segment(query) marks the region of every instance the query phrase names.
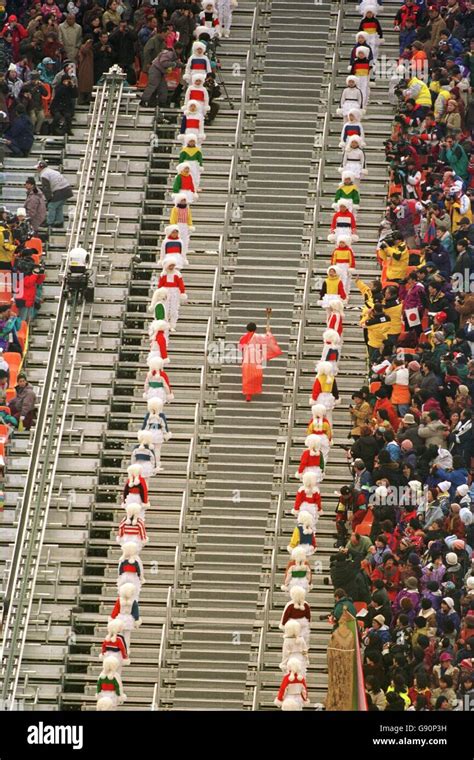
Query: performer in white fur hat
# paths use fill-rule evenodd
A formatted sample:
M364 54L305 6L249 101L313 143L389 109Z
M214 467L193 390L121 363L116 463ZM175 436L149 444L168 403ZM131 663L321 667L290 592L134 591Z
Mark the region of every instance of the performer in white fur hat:
M117 585L120 594L120 588L124 585L130 583L134 585L138 596L140 592L141 587L145 582L143 564L139 556L138 548L135 542L128 542L122 545L122 553L118 565L118 574Z
M138 602L138 594L134 583L126 583L120 587L118 597L111 614L111 619L119 619L123 624L123 634L126 644L128 652L130 652L130 647L131 631L137 628L141 625L141 621Z
M173 256L165 256L163 262L163 268L162 273L158 282L158 288L164 287L168 289L168 296L166 302L166 320L170 325L170 332L175 332L179 315L180 305L187 302L187 295L183 279L180 272L177 267L177 259Z
M370 49L368 46L359 46L356 51L356 56L351 68L351 74L357 77L358 82L357 83L363 97L362 108L366 108L368 104L370 96L370 78L372 67L372 65L369 59Z
M206 72L197 71L192 74L191 81L186 91L184 101L184 107L192 100L200 104L200 109L204 116L210 110L209 101L209 96L208 91L204 84L206 77Z
M156 460L156 468L157 472L162 471L161 460L161 449L163 442L168 441L172 435L169 429L167 419L163 411L163 401L158 398L150 398L147 404L148 411L143 420L142 429L149 431L152 435L152 439L154 447Z
M313 385L310 405L319 404L324 405L326 412L326 416L332 427L332 411L334 407L339 401L339 394L336 381L334 368L330 362L323 361L319 361L316 366L316 377Z
M300 509L308 512L312 515L315 525L322 512L320 490L317 484L317 479L315 473L311 472L307 472L302 477L303 484L298 490L295 497L294 507L291 511L293 515L297 516ZM310 424L308 431L312 425ZM309 433L311 435L312 429Z
M342 174L343 171L351 171L354 177L354 180L359 180L368 173L366 167L365 154L361 147L361 139L357 136L352 136L346 143L343 158L342 165L339 170Z
M374 65L376 62L378 57L379 47L384 41L382 28L377 18L379 7L377 3L370 0L366 0L364 10L364 17L360 23L359 30L366 33L366 42L372 53Z
M187 261L187 255L189 248L190 235L195 229L192 223L192 216L191 209L187 201L187 197L186 193L177 193L174 198L174 205L170 214L170 225L177 226L182 244L182 254ZM194 184L199 183L199 175L200 173L198 164L194 161L190 161L191 171L193 175Z
M139 516L142 509L140 504L128 504L125 509L127 515L121 521L119 525L116 541L122 546L126 543L135 542L139 552L148 541L144 520Z
M336 210L332 218L330 228L331 232L328 236L328 240L338 244L341 238L349 239L354 242L358 240L356 220L352 212L352 201L347 198L340 198L335 204Z
M97 711L110 710L114 710L126 700L126 695L124 694L122 682L118 670L118 663L116 657L105 657L103 664L103 668L97 681L96 695L97 701Z
M176 257L177 266L180 269L189 263L183 250L183 242L180 236L180 227L176 224L169 224L164 231L164 237L161 244L160 251L159 263L162 264L166 255ZM179 194L185 196L188 195L184 192Z
M149 326L148 333L150 340L150 350L149 357L157 356L163 359L163 364L169 364L170 360L168 357L167 344L168 346L169 323L164 320L153 320Z
M365 146L365 137L364 130L361 119L362 115L361 110L357 108L351 108L346 115L344 124L341 131L341 137L339 147L345 148L347 141L353 136L359 136L361 139L361 146Z
M122 635L123 627L123 621L116 619L108 621L107 628L107 633L102 643L101 650L99 658L103 660L109 657L115 658L118 664L117 673L120 675L123 665L128 665L130 662L124 636Z
M374 4L374 0L362 0L357 7L358 12L363 16L365 15L367 7L371 7L375 5L378 15L383 11L383 5L376 2Z
M327 328L333 329L337 331L341 338L341 344L342 346L342 341L344 322L344 305L341 299L331 302L327 310L327 318L326 322Z
M182 108L183 112L178 140L183 143L187 134L192 133L197 135L200 143L204 142L206 138L204 130L204 116L201 110L199 102L191 100Z
M341 354L341 340L339 335L335 330L327 329L323 332L323 346L321 360L331 362L333 369L337 373L339 359Z
M201 6L202 10L199 14L199 22L201 26L204 26L209 29L213 29L215 34L220 35L220 21L216 5L215 0L202 0Z
M314 521L312 515L307 511L299 510L297 517L297 524L293 531L290 541L287 547L287 551L291 554L293 550L299 546L303 547L308 557L316 551L316 541L314 529Z
M198 197L192 173L191 162L185 161L185 162L178 164L176 168L176 176L173 183L172 190L172 197L174 202L177 194L185 194L187 198L188 203L192 204Z
M189 84L191 81L192 74L199 71L206 75L212 73L212 69L210 61L206 53L207 48L204 42L198 40L192 44L192 52L187 61L183 75L183 79Z
M338 115L346 116L351 109L356 108L360 109L363 114L364 104L363 94L358 85L359 85L358 77L351 74L346 78L346 86L341 95L340 106L337 110Z
M295 477L301 480L305 473L311 472L315 474L317 483L321 482L323 478L324 468L324 458L320 450L321 448L320 437L317 435L308 435L305 440L305 449L301 455L298 469L295 475Z
M288 660L287 666L288 672L282 680L278 694L273 703L283 710L291 710L302 711L304 705L309 705L309 701L306 682L303 673L303 669L300 658L292 657Z
M343 234L338 236L338 241L337 245L333 251L331 257L331 265L338 266L339 275L343 283L346 294L350 294L351 282L351 274L355 271L356 265L354 253L351 246L352 238L351 234Z
M341 181L336 192L333 207L336 211L336 203L341 199L346 199L352 201L352 212L356 218L360 203L360 193L355 181L355 177L352 171L348 170L344 170L341 175Z
M166 316L166 305L168 297L168 288L162 287L155 290L148 308L153 313L156 320L164 320Z
M320 442L320 449L323 453L324 461L327 462L332 442L332 426L327 416L326 407L322 404L315 404L311 407L312 415L312 419L309 424L307 430L307 435L318 435ZM334 330L329 331L338 335ZM306 507L310 512L311 510Z
M299 660L301 668L301 672L305 674L309 663L307 643L301 634L301 624L296 620L289 620L284 627L284 631L282 653L282 660L279 666L284 673L288 672L288 663L291 657Z
M137 437L139 444L132 452L131 457L131 464L139 463L142 468L142 477L148 479L156 474L156 461L153 443L153 436L150 430L138 430Z
M356 52L357 48L361 46L365 46L369 47L367 41L368 35L363 31L358 31L355 36L355 44L351 50L350 59L350 63L347 69L350 71L356 57ZM372 52L370 48L369 60L372 62L373 58Z
M138 463L130 465L127 469L128 476L124 486L123 495L123 503L125 508L131 504L138 504L140 507L140 517L144 519L145 509L149 507L148 492L148 487L145 479L142 475L142 466Z
M195 187L199 192L201 180L201 175L203 171L203 157L202 150L199 144L199 139L197 133L189 132L184 135L184 142L179 157L179 163L188 162L190 165Z
M347 300L347 295L342 280L340 271L338 265L330 265L327 270L327 276L322 285L320 292L320 299L317 303L324 308L328 309L333 301L342 301L344 304Z
M230 36L230 32L232 23L232 10L238 6L238 0L217 0L217 7L222 36L226 38Z
M294 618L299 619L302 626L302 634L309 645L309 632L310 610L309 605L305 604L305 593L312 589L312 574L310 565L307 559L305 550L301 547L297 547L292 551L291 558L286 568L285 573L284 581L281 587L282 591L289 592L291 600L286 606L283 612L280 627L281 628L288 619ZM300 618L306 618L308 623L306 631L304 621Z
M161 358L152 356L147 359L147 364L149 368L145 381L144 388L143 398L147 400L157 397L163 401L163 403L171 402L174 398L170 385L168 376L163 370L163 361Z

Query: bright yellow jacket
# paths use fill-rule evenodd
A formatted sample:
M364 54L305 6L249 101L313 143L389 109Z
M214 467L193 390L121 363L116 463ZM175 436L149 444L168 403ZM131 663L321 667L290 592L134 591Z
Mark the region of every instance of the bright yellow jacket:
M414 77L409 80L407 88L409 90L415 87L419 87L418 95L414 96L416 104L422 106L432 107L432 98L428 86L420 78Z
M396 246L390 246L384 249L379 249L379 255L382 260L387 262L387 267L386 274L388 280L397 279L405 279L407 269L409 262L409 251L405 243L401 243Z
M386 315L390 317L390 324L388 334L391 335L399 335L403 331L402 314L403 305L400 303L393 306L384 306L384 311Z

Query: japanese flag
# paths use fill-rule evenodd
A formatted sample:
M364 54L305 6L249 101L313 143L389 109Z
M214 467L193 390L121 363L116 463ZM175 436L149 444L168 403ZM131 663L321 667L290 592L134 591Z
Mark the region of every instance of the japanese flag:
M405 315L407 322L410 327L414 327L420 325L421 323L419 312L417 308L413 308L405 310Z

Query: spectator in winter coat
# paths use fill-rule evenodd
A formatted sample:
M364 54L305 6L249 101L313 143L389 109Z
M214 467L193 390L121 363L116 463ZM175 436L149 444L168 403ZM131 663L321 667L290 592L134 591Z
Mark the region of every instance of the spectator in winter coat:
M37 186L34 177L28 177L25 183L26 197L24 204L31 226L36 234L38 230L45 222L47 213L46 200L42 191Z
M42 98L48 95L48 90L40 80L40 73L34 70L31 74L31 80L24 85L21 92L20 102L25 106L33 126L33 130L35 134L40 134L45 118Z
M148 73L148 83L143 93L141 101L141 105L148 106L157 99L159 107L166 107L168 100L168 89L165 77L168 70L181 65L178 59L178 54L182 48L179 45L174 50L164 49L151 64Z
M74 115L75 107L75 100L78 96L78 91L76 86L74 86L71 77L66 73L62 78L60 83L57 87L52 101L50 107L51 114L53 115L52 129L55 134L72 134L72 119Z
M11 126L5 134L5 139L7 147L14 156L28 156L34 141L33 125L29 117L27 116L25 107L19 103L16 108L16 117Z
M102 76L104 74L111 68L114 62L113 50L109 42L109 36L107 32L102 31L97 42L96 41L93 47L94 82L96 85Z
M418 436L424 440L426 446L435 445L443 448L446 443L448 428L444 423L439 420L439 415L434 411L422 415L421 419L421 423L418 428Z
M65 51L66 57L68 59L75 62L78 54L82 38L82 27L77 23L75 14L71 13L67 14L65 20L58 26L59 40Z
M45 161L40 161L35 168L39 170L42 189L48 205L47 222L48 226L57 227L62 227L64 223L63 208L64 204L67 199L72 197L73 192L68 180L57 171L48 166Z
M109 43L112 49L114 56L114 62L120 66L126 74L128 83L134 85L136 81L136 76L133 66L136 53L136 46L137 42L135 33L129 28L126 21L121 20L117 28L110 34Z
M10 412L19 422L22 421L25 430L29 430L33 423L36 412L36 395L32 387L28 382L25 373L19 372L17 379L17 385L15 388L16 395L9 403Z

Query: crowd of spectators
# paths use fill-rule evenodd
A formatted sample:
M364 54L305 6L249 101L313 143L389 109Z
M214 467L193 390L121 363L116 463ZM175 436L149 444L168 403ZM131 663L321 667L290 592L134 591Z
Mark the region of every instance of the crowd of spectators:
M370 710L470 710L474 699L474 488L471 477L474 460L473 406L474 388L474 254L472 137L474 12L471 2L452 0L428 3L406 0L393 20L400 37L400 58L389 87L396 114L386 152L390 178L389 197L376 252L382 275L368 284L357 278L356 284L365 299L361 322L368 351L369 382L353 395L351 409L353 443L348 453L353 482L341 488L337 507L338 551L331 560L330 574L335 590L334 622L345 607L360 619L366 693Z

